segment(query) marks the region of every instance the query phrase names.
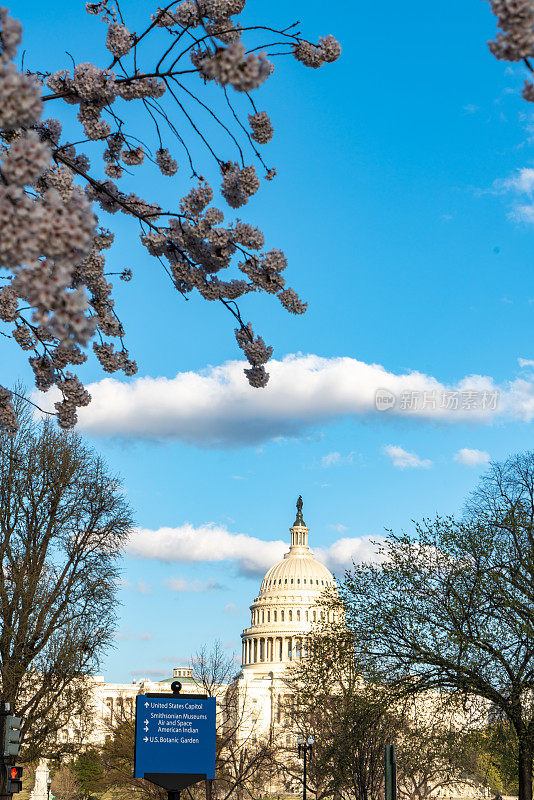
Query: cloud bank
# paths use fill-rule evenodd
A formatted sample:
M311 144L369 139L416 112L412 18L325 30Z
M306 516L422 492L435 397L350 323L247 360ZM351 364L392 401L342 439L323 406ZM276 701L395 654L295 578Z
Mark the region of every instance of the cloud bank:
M235 563L239 573L245 575L255 575L264 573L272 564L282 558L287 549L287 544L281 540L267 542L249 535L231 533L223 526L211 524L195 527L187 523L175 528L163 527L156 530L138 529L131 534L127 548L127 552L130 556L161 561L167 563L199 563L231 561Z
M164 527L156 530L138 529L131 534L126 553L131 557L155 560L171 564L178 564L233 562L239 574L247 576L261 576L288 551L288 543L281 541L264 541L246 534L229 532L225 527L212 524L196 527L187 524L174 528ZM328 547L313 548L317 559L338 574L351 566L353 560L359 562L376 558L376 547L371 541L371 537L351 538L346 537L338 540ZM176 591L204 591L219 588L216 582L189 581L183 578L170 578L167 586ZM379 541L384 537L377 536L372 539Z
M89 406L79 410L80 429L93 436L113 436L143 439L173 439L203 447L236 447L259 444L280 437L293 437L301 435L315 426L348 417L374 416L384 420L393 416L451 423L489 424L497 418L509 417L529 422L534 416L534 381L519 378L499 387L489 376L471 375L448 387L432 376L415 371L399 374L389 372L380 364L370 364L347 357L324 358L314 355L290 355L279 361L271 361L269 365L271 376L268 386L261 390L251 388L243 376L243 362L233 361L198 372L184 372L171 379L162 377L142 377L123 383L113 378L106 378L88 387L93 399ZM377 410L377 393L386 394L386 410ZM56 397L51 391L46 398L50 409Z

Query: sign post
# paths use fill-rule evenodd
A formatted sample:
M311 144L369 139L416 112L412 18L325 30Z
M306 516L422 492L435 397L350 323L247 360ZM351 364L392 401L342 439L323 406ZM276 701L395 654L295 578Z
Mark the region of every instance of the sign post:
M181 686L177 680L172 684L173 694L154 694L138 695L136 699L136 725L134 769L134 777L143 778L167 790L169 794L169 800L178 800L180 790L202 780L213 779L215 775L216 703L215 698L202 695L179 696Z
M385 745L385 800L396 800L397 795L396 776L396 770L395 749L393 744L389 745Z

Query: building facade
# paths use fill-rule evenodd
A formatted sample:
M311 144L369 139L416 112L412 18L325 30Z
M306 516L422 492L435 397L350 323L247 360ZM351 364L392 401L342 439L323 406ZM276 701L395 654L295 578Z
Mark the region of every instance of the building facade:
M290 530L289 548L283 559L270 568L261 582L260 588L250 607L250 625L242 631L241 669L233 682L238 694L244 724L240 735L254 740L269 734L282 719L282 707L288 692L283 676L289 667L305 655L305 640L314 623L319 622L326 612L318 607L317 601L325 589L335 587L335 581L329 570L316 559L308 544L309 530L303 519L302 501L299 497L296 520ZM194 679L192 669L188 667L175 667L173 676L163 681L142 680L129 683L107 683L102 676L94 676L90 687L95 717L95 723L89 736L88 744L101 744L109 733L109 726L119 719L134 713L136 695L151 692L169 691L172 680L179 679L182 684L182 694L195 694L203 690ZM64 741L75 734L67 729L61 734ZM220 688L221 697L230 685Z
M299 496L295 522L291 527L289 549L282 559L268 570L250 607L250 623L241 633L241 667L234 679L217 687L218 724L223 731L225 725L234 730L235 744L243 750L267 739L294 752L296 747L286 715L292 696L286 680L289 669L307 655L305 651L307 636L315 625L325 621L332 612L322 606L320 600L325 590L336 591L336 583L330 571L316 559L308 543L309 530L303 519L302 500ZM94 676L90 686L95 718L92 728L84 743L90 746L103 743L113 724L126 716L134 716L136 695L170 691L170 683L177 678L182 683L182 695L202 693L204 688L195 680L191 667L175 667L173 676L163 681L141 681L129 683L108 683L100 676ZM433 797L460 800L481 800L490 793L478 785L466 782L452 792L450 787L432 792ZM427 698L417 713L421 717L433 711L433 702ZM284 791L284 785L268 779L272 791ZM77 738L74 730L61 731L62 739ZM37 792L30 800L45 800ZM287 790L296 788L286 783Z

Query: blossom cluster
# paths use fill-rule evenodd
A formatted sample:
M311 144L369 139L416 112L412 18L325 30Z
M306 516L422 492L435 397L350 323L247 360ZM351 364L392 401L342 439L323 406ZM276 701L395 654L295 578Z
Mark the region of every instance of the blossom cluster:
M218 47L213 53L209 48L203 51L193 51L192 56L193 63L205 78L214 81L224 87L228 85L241 92L249 92L260 87L273 71L273 66L263 52L247 54L244 44L238 39L225 47Z
M325 62L334 62L341 56L341 44L331 35L319 39L317 45L302 39L295 44L293 50L294 57L306 66L316 69L324 65Z
M222 302L237 320L236 339L250 366L244 371L251 387L265 387L269 377L264 367L274 351L242 321L236 300L253 291L272 293L290 313L303 314L307 306L285 282L286 258L280 249L265 250L265 236L258 227L242 220L226 221L222 210L212 205L216 192L196 167L196 160L174 115L177 110L215 158L221 177L220 194L231 210L245 206L261 187L256 165L248 163L236 135L221 118L208 93L205 101L178 77L194 71L200 87L209 82L220 87L239 133L265 171L265 181L275 178L276 168L265 164L254 144L268 144L275 132L267 111L257 111L249 95L271 76L275 68L263 50L245 44L246 27L236 21L247 0L184 0L154 12L146 29L140 35L129 30L113 0L86 3L87 13L100 17L106 26L106 46L113 60L105 67L85 61L54 72L22 73L13 62L22 38L22 25L0 6L0 271L8 273L0 287L0 316L14 342L28 354L37 389L45 392L55 386L62 398L53 405L59 426L67 429L76 423L76 409L90 403L90 396L79 377L67 368L85 363L89 345L105 372L134 375L138 366L124 345L125 330L117 314L104 251L113 246L114 234L100 224L94 208L111 215L120 212L139 223L141 243L149 254L163 262L176 289L184 295L195 290L205 300ZM120 188L120 179L154 164L165 177L185 173L162 135L168 129L185 152L195 183L171 210L164 210L159 202ZM326 36L315 46L286 29L278 33L286 39L289 53L309 67L336 60L342 50L333 36ZM193 108L206 110L237 146L237 153L220 158L185 103L189 97ZM76 146L66 139L57 118L42 119L44 104L53 101L73 106L83 133L75 136ZM165 43L157 65L142 69L138 42L162 28L171 32L171 46ZM155 147L140 140L138 128L130 130L127 107L115 110L115 104L135 104L154 121L158 142ZM12 391L0 386L0 430L14 432L16 425ZM233 102L244 95L253 106L248 131ZM127 283L134 277L131 267L112 273ZM179 55L174 51L185 31L189 35ZM236 266L238 276L223 278L223 271ZM172 115L162 103L173 104ZM252 30L273 31L256 25Z
M264 111L249 115L248 119L253 132L251 138L260 144L266 144L271 140L274 134L274 128L267 112Z
M508 61L519 61L534 54L534 4L529 0L490 0L491 9L498 19L498 24L502 32L497 35L494 41L489 42L489 49L497 59Z

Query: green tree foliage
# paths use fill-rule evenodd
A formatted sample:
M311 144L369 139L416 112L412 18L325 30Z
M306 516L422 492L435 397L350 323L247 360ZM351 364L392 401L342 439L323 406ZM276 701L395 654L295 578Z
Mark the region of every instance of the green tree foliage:
M80 753L70 764L75 775L79 786L81 795L85 800L91 796L101 794L104 788L105 782L105 775L102 762L101 754L97 748L88 748Z
M473 760L473 767L480 782L496 794L507 795L517 795L519 790L517 765L518 755L518 745L517 734L508 720L494 722L481 730L471 732L465 736L465 745Z

